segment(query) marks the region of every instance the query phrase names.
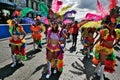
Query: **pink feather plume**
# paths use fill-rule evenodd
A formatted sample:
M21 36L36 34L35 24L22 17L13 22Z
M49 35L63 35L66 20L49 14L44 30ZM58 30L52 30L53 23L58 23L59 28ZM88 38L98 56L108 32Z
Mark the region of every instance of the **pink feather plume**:
M51 8L54 13L57 13L61 7L63 2L61 1L63 0L53 0L52 5L52 7Z
M102 16L100 15L95 14L91 13L87 13L85 17L85 19L90 20L98 21L102 19Z
M109 14L108 12L110 11L105 10L103 7L102 3L98 0L97 1L97 12L100 13L101 13L102 17L104 17Z

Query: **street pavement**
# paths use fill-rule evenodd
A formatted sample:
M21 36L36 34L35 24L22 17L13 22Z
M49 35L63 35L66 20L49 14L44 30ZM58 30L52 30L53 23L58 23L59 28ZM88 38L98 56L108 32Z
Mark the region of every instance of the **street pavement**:
M9 41L8 38L4 39L0 39L0 80L100 80L99 77L95 76L94 73L95 68L92 63L92 56L89 58L88 58L83 55L82 54L81 50L83 47L80 41L80 37L81 35L79 33L77 44L77 48L72 47L72 42L69 40L67 40L66 49L65 48L64 59L65 63L64 67L64 71L63 72L59 72L56 74L52 74L50 78L51 79L45 79L46 71L47 71L46 56L46 50L45 48L46 44L46 40L44 36L43 37L43 47L42 51L35 49L37 50L33 51L33 41L30 34L27 34L26 39L26 43L27 57L28 59L22 63L25 63L17 66L18 67L12 68L10 66L12 62L10 49L9 45ZM115 48L115 52L117 56L116 57L117 63L115 67L116 71L113 73L112 74L105 72L105 80L120 80L120 45L117 45ZM37 46L36 47L37 49Z

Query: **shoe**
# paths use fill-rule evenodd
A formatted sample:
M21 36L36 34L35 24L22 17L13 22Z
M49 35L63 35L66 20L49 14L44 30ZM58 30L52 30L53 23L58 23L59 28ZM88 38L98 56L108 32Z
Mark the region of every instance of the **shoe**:
M48 72L46 76L47 79L49 79L51 75L51 72Z
M99 70L96 72L98 77L99 75L100 77L100 70Z
M40 44L37 45L39 46L37 47L42 48L42 45Z
M57 72L57 70L55 68L53 72L55 75Z
M20 60L18 60L18 64L21 64L23 62Z
M42 50L42 46L38 46L38 49L41 50Z
M39 48L42 48L42 45L40 45Z
M100 71L101 73L100 68L100 63L99 63L96 68L95 71L95 73L98 75L96 76L100 76Z
M86 56L89 58L90 58L90 55Z
M16 66L16 62L14 62L11 66L12 68Z
M88 58L90 58L90 54L88 52L87 57Z

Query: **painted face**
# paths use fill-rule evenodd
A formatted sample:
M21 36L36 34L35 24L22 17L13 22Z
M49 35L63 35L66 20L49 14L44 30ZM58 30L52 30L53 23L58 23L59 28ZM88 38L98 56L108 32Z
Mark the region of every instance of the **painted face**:
M12 24L15 24L15 21L12 21Z
M54 28L55 29L57 25L56 23L52 23L52 28Z
M15 26L15 21L12 21L12 25Z

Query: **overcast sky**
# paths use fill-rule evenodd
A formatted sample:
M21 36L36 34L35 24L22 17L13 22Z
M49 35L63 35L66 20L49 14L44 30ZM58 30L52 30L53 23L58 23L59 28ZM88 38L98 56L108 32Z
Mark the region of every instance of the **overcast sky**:
M77 14L75 15L75 19L80 19L84 17L86 13L91 12L91 13L95 13L96 11L96 1L98 0L62 0L63 2L63 6L66 5L70 5L74 6L70 9L74 10L73 9L77 11ZM100 0L101 3L102 1L103 6L107 8L109 3L108 0ZM118 3L119 6L120 2L120 0Z

